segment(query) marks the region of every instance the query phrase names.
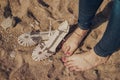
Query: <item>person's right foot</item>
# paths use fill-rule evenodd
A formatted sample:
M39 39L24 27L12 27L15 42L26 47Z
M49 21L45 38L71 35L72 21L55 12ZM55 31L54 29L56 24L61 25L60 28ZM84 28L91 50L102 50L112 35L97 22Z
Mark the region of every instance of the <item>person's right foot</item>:
M71 71L85 71L95 67L106 62L108 60L109 56L107 57L102 57L96 54L92 48L90 51L80 54L75 54L71 56L67 57L63 57L62 60L63 61L65 66Z
M73 53L78 47L83 38L85 37L88 31L89 30L83 30L78 27L67 40L67 42L66 40L62 47L62 51L64 52L66 56L69 56L73 54Z

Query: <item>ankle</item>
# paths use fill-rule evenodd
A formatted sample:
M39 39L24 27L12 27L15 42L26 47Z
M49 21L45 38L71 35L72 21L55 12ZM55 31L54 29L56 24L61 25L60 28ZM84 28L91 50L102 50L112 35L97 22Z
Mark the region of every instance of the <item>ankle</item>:
M91 53L95 56L97 60L99 60L104 63L109 59L109 56L105 57L100 56L96 54L94 50L91 50Z
M88 31L89 30L83 30L78 27L73 33L73 35L81 39L82 38L85 36L86 36L86 35Z
M82 30L82 29L78 27L74 32L76 34L80 36L82 36L86 35L89 30Z

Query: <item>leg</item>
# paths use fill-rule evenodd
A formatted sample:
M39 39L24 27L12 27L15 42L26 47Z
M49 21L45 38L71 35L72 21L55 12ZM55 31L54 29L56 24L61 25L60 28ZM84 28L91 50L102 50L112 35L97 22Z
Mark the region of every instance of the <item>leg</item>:
M86 0L80 0L79 3L79 11L78 26L79 26L67 40L64 44L62 48L63 52L68 55L71 55L77 48L79 44L87 33L90 28L91 22L98 8L102 2L104 0L90 0L92 1Z
M104 1L102 0L89 0L91 1L87 0L80 0L79 3L79 11L78 24L81 29L86 30L90 29L92 19L93 19L95 15L97 10L102 2Z
M98 54L100 56L106 57L106 56L110 55L114 52L119 48L120 48L120 9L119 11L120 7L120 0L114 0L113 6L113 10L112 10L108 25L107 30L106 28L106 32L105 32L103 37L100 41L95 47L94 49L97 55Z
M110 55L116 50L119 48L120 48L120 25L119 27L120 23L120 15L119 17L120 13L120 0L115 0L113 4L113 8L112 10L110 19L108 25L107 29L103 37L100 41L95 47L93 51L93 49L88 52L82 54L74 55L73 55L69 57L63 58L64 64L67 67L71 70L80 71L84 71L88 69L90 69L107 61L109 56Z

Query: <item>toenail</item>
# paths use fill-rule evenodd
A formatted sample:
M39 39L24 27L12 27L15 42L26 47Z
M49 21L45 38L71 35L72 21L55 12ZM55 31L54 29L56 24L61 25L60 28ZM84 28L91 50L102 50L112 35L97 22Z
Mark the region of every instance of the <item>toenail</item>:
M64 58L63 56L62 61L65 62L66 60L65 56Z
M66 52L66 54L69 54L69 52Z
M69 52L67 52L66 55L68 56L72 53Z
M67 54L72 54L69 52L67 52Z

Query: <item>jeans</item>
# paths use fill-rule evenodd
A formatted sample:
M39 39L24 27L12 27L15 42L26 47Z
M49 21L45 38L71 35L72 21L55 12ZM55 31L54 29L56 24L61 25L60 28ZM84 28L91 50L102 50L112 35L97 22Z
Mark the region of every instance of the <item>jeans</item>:
M114 0L113 3L110 16L106 31L105 32L102 38L96 45L94 48L95 53L100 56L105 57L110 55L114 52L120 48L120 0ZM96 13L96 12L100 5L103 1L104 0L80 0L79 3L79 13L78 24L81 29L86 30L91 29L90 24L91 26L92 20L94 17Z

